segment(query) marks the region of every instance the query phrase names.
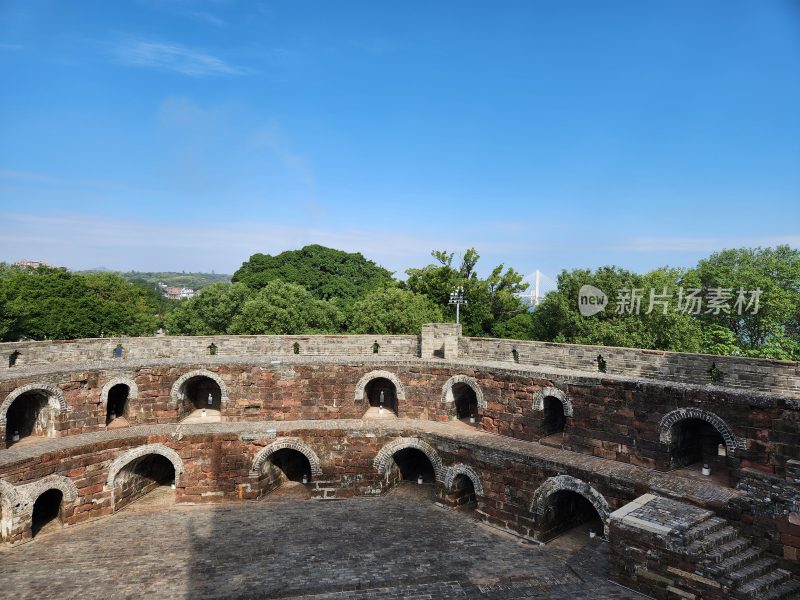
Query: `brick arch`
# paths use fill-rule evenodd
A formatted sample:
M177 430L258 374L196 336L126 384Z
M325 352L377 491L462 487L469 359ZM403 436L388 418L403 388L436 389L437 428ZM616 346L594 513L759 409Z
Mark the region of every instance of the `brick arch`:
M445 383L442 389L442 403L449 404L453 404L455 401L452 389L455 384L462 383L470 387L475 393L477 401L478 407L484 409L488 406L481 389L475 379L471 377L463 375L455 375L450 378Z
M78 491L73 481L66 477L58 475L50 475L31 483L18 486L19 491L29 499L31 510L35 501L44 493L52 489L56 489L62 492L64 501L72 502L78 499Z
M0 541L7 541L13 534L26 526L26 514L30 515L32 512L32 503L28 495L12 484L0 479Z
M283 449L290 449L298 451L308 459L310 466L312 475L317 477L322 475L322 471L319 458L315 452L306 444L298 438L281 438L269 444L263 448L254 456L252 465L249 472L249 476L256 477L261 474L264 465L272 454Z
M220 389L221 394L220 403L220 407L228 407L229 398L226 385L219 375L210 371L203 369L197 369L184 374L173 384L170 394L172 408L177 408L185 398L184 394L183 387L187 381L195 377L206 377L216 382Z
M436 480L443 483L447 473L441 459L435 449L427 443L419 438L405 437L399 438L387 443L376 455L373 464L380 475L386 475L393 455L400 450L408 448L414 448L420 450L428 457L435 471Z
M721 418L715 414L702 409L691 407L687 407L674 410L666 414L661 420L659 424L659 438L662 443L669 445L672 441L672 427L679 422L686 419L698 419L703 420L711 424L722 436L725 442L728 455L733 456L737 449L746 449L746 440L736 436L730 426Z
M175 471L175 482L177 486L180 481L180 477L185 471L184 464L182 460L175 450L167 447L162 444L157 443L140 446L129 450L118 457L109 465L109 470L106 483L106 489L112 491L112 507L113 505L113 493L115 481L120 471L133 461L146 456L155 454L162 456L171 462Z
M564 410L564 415L569 417L573 416L573 406L571 401L564 392L554 387L545 387L535 393L533 399L533 405L532 407L534 411L540 411L544 410L544 399L547 397L553 397L557 399L562 403Z
M0 405L0 421L4 428L8 409L15 400L20 396L30 391L41 391L47 393L48 397L48 404L59 412L68 412L69 408L65 400L62 392L58 387L47 384L42 384L32 383L17 388L10 393Z
M405 390L403 385L395 373L383 370L374 370L367 373L360 378L356 385L355 392L355 402L363 401L366 387L369 382L375 379L382 378L386 378L394 384L398 402L405 399Z
M128 399L133 400L138 398L138 387L133 379L121 377L123 378L116 378L109 381L103 386L100 398L100 404L104 407L107 405L108 397L110 391L114 386L122 384L123 385L127 385L129 389Z
M6 481L0 479L0 502L4 503L8 507L15 507L20 505L24 501L17 487Z
M601 494L587 482L568 475L560 475L549 478L536 489L531 503L530 510L534 517L534 522L538 524L545 513L550 496L557 492L566 490L580 494L592 504L600 517L604 525L604 537L608 536L610 510L609 504Z
M447 490L451 490L457 476L462 475L466 476L472 481L476 496L483 496L484 492L482 484L478 475L472 468L462 463L460 463L452 466L447 467L444 481L444 485Z

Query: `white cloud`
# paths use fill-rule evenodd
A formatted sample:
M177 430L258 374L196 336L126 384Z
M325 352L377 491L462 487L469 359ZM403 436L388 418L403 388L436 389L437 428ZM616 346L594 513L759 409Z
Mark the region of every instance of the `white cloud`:
M0 213L0 260L12 262L24 257L78 269L102 266L116 269L161 270L215 270L219 272L232 272L251 255L257 252L272 254L314 243L352 252L359 252L400 275L404 269L413 264L428 262L430 249L441 245L442 239L386 230L353 228L348 230L291 226L259 222L204 224L137 221L78 214L67 214L44 216L16 213ZM447 247L460 251L461 246L451 240Z
M233 76L247 74L245 69L229 64L222 59L200 50L190 48L174 43L166 43L142 40L130 40L122 43L115 48L115 55L124 64L131 66L178 72L185 75L196 77L219 75L229 75Z

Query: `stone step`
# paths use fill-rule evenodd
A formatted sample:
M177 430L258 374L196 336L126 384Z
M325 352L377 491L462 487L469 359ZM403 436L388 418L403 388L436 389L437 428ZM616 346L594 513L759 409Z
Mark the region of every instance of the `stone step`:
M782 569L774 569L761 576L747 582L736 590L735 596L746 600L758 598L760 600L766 593L775 589L790 581L791 575L789 572Z
M709 552L713 549L717 548L737 538L739 532L731 526L725 525L720 529L701 538L689 544L688 550L692 554L705 554Z
M712 517L690 528L685 532L684 537L687 544L694 541L702 538L714 532L718 531L727 525L727 521L718 517Z
M775 569L776 565L776 561L769 558L761 558L744 565L738 569L729 574L728 579L735 585L741 585L746 582L756 579L769 572Z
M739 552L729 556L723 560L710 565L704 570L715 577L724 577L743 567L760 559L763 553L761 549L750 546Z
M800 579L792 578L784 583L774 587L765 594L759 596L759 600L790 600L800 598Z
M739 555L753 549L760 554L760 550L752 547L750 541L744 538L737 538L718 547L707 553L705 560L710 563L725 563Z

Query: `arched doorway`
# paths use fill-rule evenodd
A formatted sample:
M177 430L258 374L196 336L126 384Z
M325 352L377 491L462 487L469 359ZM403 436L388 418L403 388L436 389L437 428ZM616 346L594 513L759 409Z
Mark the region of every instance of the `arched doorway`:
M592 530L601 536L605 527L601 516L591 501L581 494L575 491L566 489L553 492L547 497L545 507L537 523L538 538L542 541L548 541L567 532L571 532L575 535L588 537L588 531Z
M32 536L34 537L46 527L60 525L61 521L61 512L63 497L62 491L58 489L49 489L41 494L34 502L32 513Z
M422 496L432 500L437 490L436 481L444 481L448 473L435 449L425 441L415 437L401 437L393 440L384 445L375 456L373 463L381 479L381 489L388 490L395 488L392 493L417 497ZM407 482L409 485L399 485ZM429 485L416 485L420 483Z
M546 396L543 401L542 433L544 437L564 432L566 417L563 404L560 399L552 396Z
M126 384L120 383L111 387L108 392L106 411L106 425L110 425L113 422L119 423L123 420L127 425L127 420L129 413L129 403L130 387Z
M298 450L291 448L283 448L274 451L265 459L261 468L261 483L263 492L270 493L271 497L309 498L311 494L310 484L313 474L312 467L308 457Z
M6 414L6 448L26 438L53 436L55 432L55 423L58 410L51 405L49 393L45 390L35 389L20 394L8 407Z
M474 389L465 383L459 382L452 385L452 393L454 401L456 418L461 421L474 423L478 421L478 400Z
M301 482L301 484L305 478L306 482L311 481L312 475L311 465L307 457L297 450L288 448L283 448L272 453L267 461L267 464L278 469L282 478L286 481Z
M387 410L396 415L398 414L397 390L395 384L389 379L382 377L378 377L371 380L366 384L365 391L370 407Z
M396 481L409 481L418 482L421 476L422 482L433 484L436 480L436 475L434 467L427 455L417 448L404 448L395 452L392 456L393 465L391 467L391 473L390 478Z
M223 392L217 380L207 375L198 374L188 378L180 385L179 394L180 401L179 410L180 415L188 415L186 420L197 421L221 421L221 409Z
M201 409L214 410L219 411L221 407L221 389L217 382L210 378L205 376L196 376L189 379L185 384L185 395L194 410Z
M670 431L669 459L671 469L684 469L690 472L702 472L703 467L707 465L711 473L723 483L727 485L727 450L725 440L722 434L710 422L697 418L687 418L673 424Z
M114 479L114 509L118 510L152 493L154 502L163 503L169 503L174 502L174 494L173 487L176 477L175 467L169 459L160 454L146 454L129 462L121 468Z
M477 507L477 496L474 484L470 477L462 473L454 477L451 489L446 497L448 504L460 510L469 512L474 511Z

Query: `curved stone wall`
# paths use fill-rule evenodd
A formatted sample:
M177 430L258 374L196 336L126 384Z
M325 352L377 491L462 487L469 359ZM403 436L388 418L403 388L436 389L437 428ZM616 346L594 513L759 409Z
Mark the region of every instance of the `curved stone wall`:
M32 389L46 393L55 412L54 436L0 451L0 530L7 541L26 540L26 514L14 508L30 489L51 477L68 477L77 494L63 514L67 524L101 516L114 511L113 471L156 444L175 467L178 501L201 502L258 498L271 489L262 467L274 448L296 449L307 457L314 475L312 485L320 497L379 494L385 491L394 449L418 448L430 459L442 494L449 492L457 475L468 476L475 490L482 520L533 539L537 536L537 497L546 498L545 482L571 481L571 490L583 490L604 515L647 491L713 507L769 541L771 551L779 553L783 523L800 509L800 499L785 482L796 476L800 449L800 401L791 394L749 392L737 389L518 364L480 361L474 356L452 357L444 344L445 358L418 357L419 339L408 336L355 336L342 343L339 336L252 338L213 338L220 350L227 346L229 354L198 354L209 339L192 338L188 349L181 349L182 338L150 338L128 342L122 360L29 363L0 371L0 402L5 410ZM702 419L717 429L729 448L724 462L730 472L730 488L682 479L669 473L671 428L683 419ZM184 423L186 380L207 376L221 391L220 423ZM382 376L396 385L399 419L373 420L362 418L370 404L364 393L368 380ZM454 383L464 383L474 389L481 408L476 426L455 422L451 398ZM565 407L566 427L556 442L537 443L542 437L543 397L556 396ZM116 430L105 425L109 389L116 384L129 385L126 427ZM109 340L27 345L27 352L48 348L54 358L66 348L104 349ZM271 358L260 351L297 340L307 340L300 353ZM340 343L367 347L370 352L341 354L333 350ZM258 353L233 355L234 348L246 348L255 343ZM0 440L6 444L6 418L0 420ZM773 490L769 507L760 498L766 488ZM312 347L326 355L312 356Z
M290 448L309 456L313 473L312 493L324 498L382 494L391 483L386 478L396 452L409 448L421 450L435 470L440 495L445 496L457 475L469 476L478 497L478 510L483 520L527 537L537 537L536 493L549 478L568 476L571 482L582 482L602 496L599 506L617 508L637 497L637 485L655 489L671 487L703 504L719 500L719 490L702 482L674 481L671 475L623 464L608 469L614 463L591 457L581 463L570 453L491 435L460 425L416 421L366 422L358 420L308 422L224 423L201 425L169 425L143 426L53 440L19 451L12 449L0 454L0 498L12 499L19 495L27 501L18 509L9 501L9 523L15 524L4 536L5 541L15 543L30 538L30 503L51 487L74 490L65 496L70 505L63 522L73 524L114 513L118 474L135 461L154 455L165 457L175 467L176 501L196 503L257 499L270 490L271 483L261 467L274 450ZM733 490L727 490L727 499L740 496Z
M554 368L600 375L598 356L602 356L605 372L610 375L739 389L790 396L800 400L800 362L671 352L625 348L500 339L461 337L460 326L453 324L432 324L423 326L421 335L407 335L211 336L173 336L14 342L0 343L0 373L45 365L83 366L90 363L107 362L121 366L156 359L167 359L173 361L202 361L212 355L223 358L247 356L262 362L294 356L296 343L301 356L380 358L413 358L435 356L449 360L459 358L472 362L514 363L541 368ZM7 359L14 353L18 353L13 368ZM118 345L122 347L122 355L117 357L114 352ZM711 370L717 374L720 380L712 381Z
M181 401L184 380L206 376L222 389L221 419L225 421L348 419L362 418L369 405L363 393L364 383L377 375L396 382L399 418L447 421L455 417L447 399L453 381L467 381L480 393L479 429L531 441L542 438L542 397L556 394L565 407L567 422L559 447L609 459L654 468L669 469L670 435L663 423L700 415L712 425L721 424L720 432L730 446L727 461L735 475L742 466L783 477L787 460L798 459L800 404L779 396L757 397L735 390L566 374L455 361L409 360L372 360L295 357L275 363L247 362L243 359L209 360L205 362L164 364L162 360L117 369L19 370L20 377L0 377L0 403L5 409L25 391L44 390L55 407L53 434L58 437L106 430L106 396L111 383L129 382L127 421L132 425L177 423L189 413ZM6 442L6 420L0 417L0 441Z

